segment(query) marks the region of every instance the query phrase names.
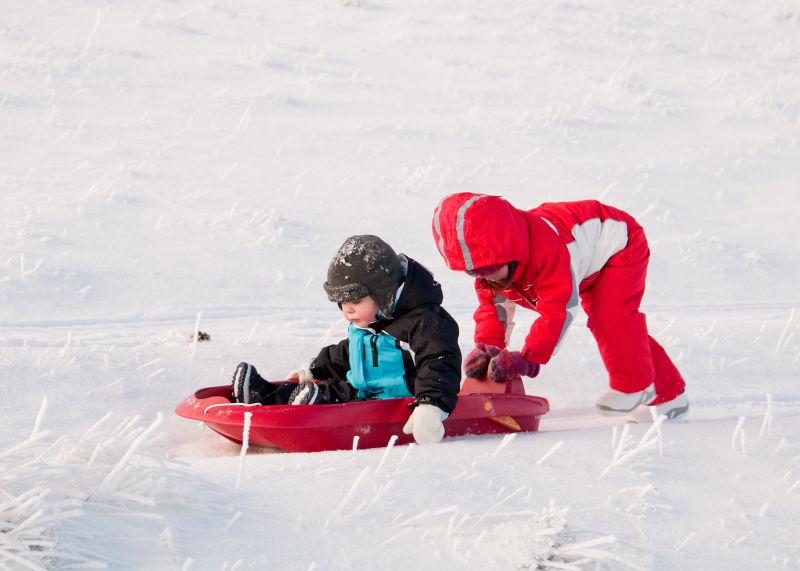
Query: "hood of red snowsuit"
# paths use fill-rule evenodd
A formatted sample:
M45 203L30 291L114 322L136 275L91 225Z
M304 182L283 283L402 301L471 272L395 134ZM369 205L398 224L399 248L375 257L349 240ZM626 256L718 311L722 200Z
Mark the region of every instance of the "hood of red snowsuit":
M465 192L450 195L441 201L434 213L432 227L435 242L439 251L449 268L456 271L462 271L516 261L524 264L528 259L530 244L530 235L525 213L498 196L484 195Z

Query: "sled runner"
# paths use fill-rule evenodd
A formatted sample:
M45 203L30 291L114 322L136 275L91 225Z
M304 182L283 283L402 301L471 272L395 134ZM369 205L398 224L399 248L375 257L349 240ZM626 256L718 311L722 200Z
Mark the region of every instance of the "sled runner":
M221 435L237 443L242 443L246 412L251 412L248 444L256 446L275 447L288 452L310 452L351 449L354 445L354 437L358 436L358 449L386 447L392 435L397 435L397 445L413 442L413 436L403 434L402 428L412 411L406 406L412 402L412 398L361 401L341 404L294 406L288 405L247 405L230 402L230 385L202 388L179 403L175 412L182 417L200 421ZM444 421L445 437L538 431L540 417L549 411L548 401L541 397L525 395L522 381L518 378L504 384L467 379L461 389L455 411Z

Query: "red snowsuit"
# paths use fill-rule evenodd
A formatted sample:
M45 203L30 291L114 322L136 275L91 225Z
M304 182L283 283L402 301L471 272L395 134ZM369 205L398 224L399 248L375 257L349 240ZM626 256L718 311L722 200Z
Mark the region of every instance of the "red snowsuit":
M677 369L660 345L648 335L645 317L638 309L644 292L649 250L643 229L629 214L594 200L544 204L529 211L518 210L501 197L458 192L445 198L434 212L433 233L439 251L451 269L459 271L517 262L512 283L501 291L493 290L483 278L474 282L480 305L474 315L476 323L475 341L503 348L507 344L510 322L508 310L517 304L540 313L526 338L522 353L529 361L541 364L548 362L570 324L579 299L588 316L588 326L596 340L613 389L627 393L639 391L654 383L657 397L651 404L672 400L683 391L685 383Z

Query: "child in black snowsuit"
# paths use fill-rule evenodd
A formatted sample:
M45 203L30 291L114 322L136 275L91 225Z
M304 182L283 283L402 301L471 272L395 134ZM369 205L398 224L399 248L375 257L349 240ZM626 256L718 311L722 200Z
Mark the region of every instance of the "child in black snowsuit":
M414 397L412 414L403 430L408 434L413 433L418 443L437 442L444 433L442 422L454 408L460 384L461 356L458 344L458 327L455 320L440 306L443 298L440 286L425 267L403 254L397 255L391 247L376 236L362 235L349 237L339 249L330 264L324 288L330 301L337 303L350 324L347 338L337 344L323 348L310 364L291 374L299 383L274 384L264 380L250 363L240 363L235 370L232 383L233 396L237 402L268 404L331 404L358 400Z

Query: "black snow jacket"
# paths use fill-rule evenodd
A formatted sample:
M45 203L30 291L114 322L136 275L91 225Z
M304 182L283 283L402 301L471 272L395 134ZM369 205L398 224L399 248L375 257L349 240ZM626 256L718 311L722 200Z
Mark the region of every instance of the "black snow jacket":
M434 404L449 414L455 408L461 377L461 354L458 343L458 324L441 306L443 296L440 285L425 267L406 256L408 263L402 291L390 319L380 319L369 327L376 332L384 332L394 337L403 353L405 372L404 378L409 391L415 398L412 407L421 404ZM310 365L310 371L315 379L345 381L349 367L349 343L347 338L340 343L323 348Z

